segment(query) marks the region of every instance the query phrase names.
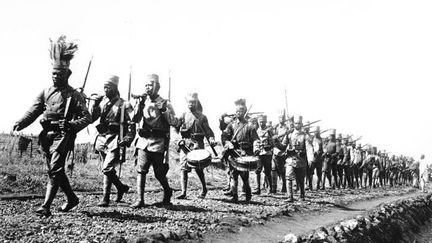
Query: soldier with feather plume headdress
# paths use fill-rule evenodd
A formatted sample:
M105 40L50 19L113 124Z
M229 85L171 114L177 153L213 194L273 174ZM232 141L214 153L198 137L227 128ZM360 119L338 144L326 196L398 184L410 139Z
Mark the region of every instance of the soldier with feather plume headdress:
M35 121L42 114L40 122L43 128L39 136L39 143L46 157L48 170L49 179L44 204L36 210L37 214L47 217L51 215L50 208L52 202L59 187L60 187L67 197L67 203L60 207L59 211L67 212L77 206L79 200L73 191L65 172L65 163L68 152L73 150L76 134L91 122L91 117L86 106L85 100L81 93L77 91L68 84L68 79L72 73L69 68L70 62L78 48L76 43L67 40L66 36L62 35L55 41L51 41L50 56L53 68L52 75L53 85L39 93L31 107L20 120L15 123L13 130L19 131L25 128Z

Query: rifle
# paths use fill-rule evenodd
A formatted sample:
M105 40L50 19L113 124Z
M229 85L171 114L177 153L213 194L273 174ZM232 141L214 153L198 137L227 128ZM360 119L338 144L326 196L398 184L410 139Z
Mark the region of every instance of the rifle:
M89 62L88 66L84 80L83 84L79 89L78 87L80 93L84 94L84 88L85 88L89 72L91 67L93 56L92 56ZM71 99L71 97L68 97L66 101L66 104L64 114L64 115L65 120L67 115L70 107ZM70 176L72 179L73 174L74 164L74 159L75 155L73 150L72 152L73 154L71 163L68 167L70 170ZM70 154L68 154L67 158L68 157L69 159ZM71 151L68 152L70 153ZM85 98L85 95L84 96Z
M125 102L122 103L120 118L120 127L119 141L122 141L124 137L124 126L125 120L124 122L125 112ZM121 153L120 156L119 175L119 179L121 176L121 171L122 165L126 160L126 146L122 146L120 149ZM129 77L128 92L128 101L130 100L131 92L131 79L132 67L130 67Z
M315 120L317 121L310 122L302 126L303 128L306 127L310 126L311 125L321 121L322 120Z
M286 112L287 120L289 120L288 111L288 104L287 93L286 86L284 90L285 94L284 92L285 96L285 108Z
M166 139L165 150L164 163L168 165L169 163L169 152L170 134L171 128L170 128L167 135ZM170 102L171 96L171 72L169 69L169 73L168 94L168 99Z

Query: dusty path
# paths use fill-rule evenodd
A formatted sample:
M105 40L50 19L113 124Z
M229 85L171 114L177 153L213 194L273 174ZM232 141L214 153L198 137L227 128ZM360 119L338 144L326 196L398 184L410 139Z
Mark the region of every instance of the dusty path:
M332 203L324 203L332 206L323 211L312 212L301 215L297 214L275 218L265 224L251 227L241 227L238 233L231 233L220 235L213 234L205 237L203 242L281 242L286 234L291 233L298 235L305 234L321 226L325 226L331 224L336 223L345 219L352 218L376 207L382 203L389 203L401 199L403 199L420 195L420 193L415 191L403 195L382 197L364 201L354 202L347 205L344 205ZM432 233L432 232L425 232L425 235Z

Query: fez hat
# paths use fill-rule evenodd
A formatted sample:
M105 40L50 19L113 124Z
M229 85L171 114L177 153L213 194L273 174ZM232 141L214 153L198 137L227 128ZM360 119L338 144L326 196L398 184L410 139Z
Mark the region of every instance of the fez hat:
M240 98L242 99L239 99L234 102L236 106L246 106L246 99Z
M257 118L260 119L260 118L266 121L267 121L267 115L263 114L260 114L260 116L259 114Z
M330 135L336 136L336 129L330 129Z
M109 84L113 85L118 86L119 82L119 77L115 75L110 75L106 78L105 83L105 84Z
M303 117L301 115L297 115L294 119L295 123L301 123L302 125L303 121Z
M50 46L50 56L52 63L53 69L64 69L69 70L70 60L74 57L74 53L78 50L78 45L72 41L67 40L65 35L61 35L56 41L52 41L50 38L51 45Z
M147 78L146 81L151 82L159 83L159 76L156 74L150 74L146 76L148 77Z

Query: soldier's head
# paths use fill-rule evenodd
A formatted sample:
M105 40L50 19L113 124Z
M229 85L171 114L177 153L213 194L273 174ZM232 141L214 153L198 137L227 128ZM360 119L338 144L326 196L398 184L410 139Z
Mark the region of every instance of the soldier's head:
M249 119L249 123L256 129L257 129L259 125L258 122L258 121L256 117L253 117Z
M258 116L258 123L259 127L263 129L264 128L266 127L267 123L267 116L265 115L262 115Z
M119 95L118 86L119 81L119 77L115 75L109 75L106 79L104 83L104 91L106 96L110 99L114 98L115 96Z
M421 160L422 158L422 161L425 157L425 155L423 153L420 157Z
M246 102L246 100L244 99L239 99L234 102L236 107L236 116L241 119L243 119L247 111Z
M196 92L192 92L187 95L186 99L188 103L188 107L190 111L194 112L195 111L202 111L202 107L198 97L198 94Z
M283 109L279 111L278 114L278 120L280 124L285 124L286 120L286 114L284 109Z
M320 137L320 126L316 126L316 128L314 132L315 137Z
M145 91L148 96L153 97L157 96L158 93L160 88L159 77L158 75L154 74L150 74L149 76L148 74L145 80Z
M336 138L336 129L332 129L331 128L330 133L329 135L331 140L334 141Z
M303 117L300 115L298 115L294 120L294 128L297 130L301 130L303 125Z
M273 128L272 121L267 121L267 122L266 126L271 128L272 126Z
M53 84L55 87L64 87L68 84L68 80L70 76L72 73L70 69L68 68L58 67L54 67L52 72L52 76Z

